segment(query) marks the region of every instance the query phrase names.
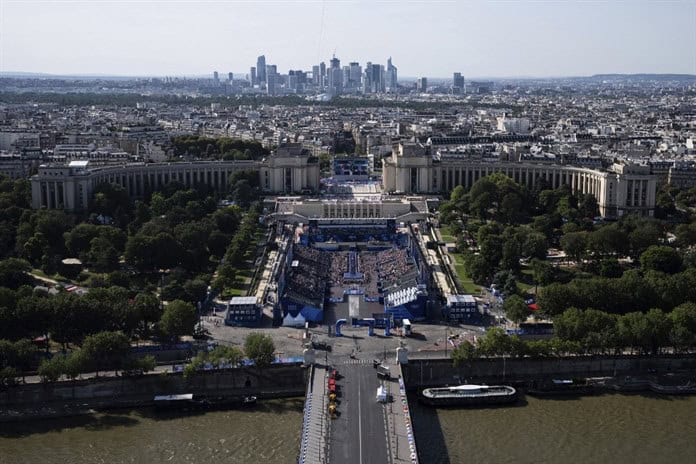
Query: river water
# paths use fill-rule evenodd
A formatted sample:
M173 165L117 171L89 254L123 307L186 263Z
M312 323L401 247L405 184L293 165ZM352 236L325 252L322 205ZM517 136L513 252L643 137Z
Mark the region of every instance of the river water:
M410 400L415 435L421 462L429 464L489 463L502 464L546 463L581 464L607 463L618 464L696 463L696 397L666 397L635 395L603 395L570 399L539 399L528 397L519 406L473 409L433 409Z
M167 463L241 463L288 464L297 462L304 398L260 402L254 409L221 411L200 413L137 411L119 411L91 416L11 424L0 424L0 464L49 464L144 463L148 464Z
M519 406L475 409L434 409L422 406L412 399L410 403L421 463L426 464L495 463L561 463L672 464L696 462L696 397L665 397L634 395L604 395L575 399L538 399L527 397ZM149 410L117 412L93 416L17 424L0 424L0 464L29 463L51 464L56 463L190 463L194 464L231 463L296 463L304 399L264 401L254 409L200 413L155 413Z

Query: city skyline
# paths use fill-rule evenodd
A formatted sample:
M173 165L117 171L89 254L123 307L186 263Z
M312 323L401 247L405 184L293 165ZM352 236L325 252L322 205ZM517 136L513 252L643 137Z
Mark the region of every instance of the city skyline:
M0 72L20 72L68 75L159 76L211 75L213 71L246 75L261 53L283 73L291 69L310 70L322 61L328 63L334 53L344 62L385 63L391 55L401 77L451 78L453 72L460 72L466 77L564 77L611 73L673 73L696 74L696 31L690 26L696 19L696 2L642 2L632 5L594 2L572 3L454 3L448 2L395 4L391 1L372 4L361 2L265 2L263 7L240 1L199 3L155 1L136 2L16 2L0 1Z

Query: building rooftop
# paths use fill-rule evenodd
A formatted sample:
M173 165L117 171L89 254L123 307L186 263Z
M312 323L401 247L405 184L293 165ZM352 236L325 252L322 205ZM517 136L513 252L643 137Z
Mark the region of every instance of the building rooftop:
M76 160L74 161L70 161L68 164L69 167L80 168L85 168L88 166L89 162L88 160Z
M253 305L257 303L257 300L255 296L247 296L243 297L232 297L229 302L230 305Z
M467 303L469 304L474 303L475 305L476 301L475 298L471 295L465 294L467 295L458 294L456 295L449 295L447 298L447 303L452 304L456 304L454 303L460 304Z

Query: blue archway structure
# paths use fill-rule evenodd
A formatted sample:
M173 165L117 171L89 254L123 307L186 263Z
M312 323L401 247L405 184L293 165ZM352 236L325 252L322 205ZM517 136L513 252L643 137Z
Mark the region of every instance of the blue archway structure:
M347 323L347 320L345 319L338 319L336 323L336 327L335 334L337 337L341 337L342 336L341 327Z

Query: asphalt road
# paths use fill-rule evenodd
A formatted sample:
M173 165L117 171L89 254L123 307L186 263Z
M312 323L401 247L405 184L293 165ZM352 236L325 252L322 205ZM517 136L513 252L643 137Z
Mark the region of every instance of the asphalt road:
M357 360L362 364L340 364L340 362L357 362L354 360L342 358L336 366L342 376L337 382L340 392L339 417L332 421L331 429L330 462L334 464L384 464L389 462L386 429L385 407L381 404L376 402L376 392L380 382L370 360Z

